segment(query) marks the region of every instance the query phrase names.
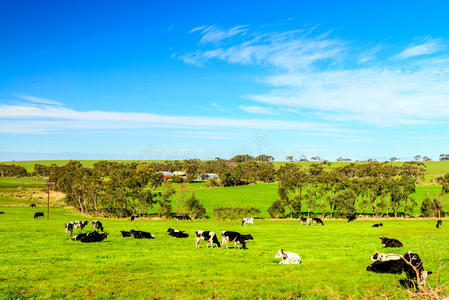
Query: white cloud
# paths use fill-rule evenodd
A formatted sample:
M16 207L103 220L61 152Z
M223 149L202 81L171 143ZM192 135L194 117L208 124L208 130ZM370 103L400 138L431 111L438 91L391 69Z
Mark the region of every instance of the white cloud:
M21 99L34 103L40 104L57 105L61 105L61 103L56 101L45 98L37 97L26 95L17 95L15 96Z
M405 59L413 57L425 55L432 54L442 49L443 47L441 40L437 39L433 39L417 45L411 45L405 49L400 53L397 56L397 58Z
M279 114L274 112L269 108L258 106L240 106L239 108L244 111L253 114L259 114L274 115Z
M248 25L241 25L233 27L227 30L224 30L217 26L212 25L210 26L202 26L196 27L189 31L189 33L200 32L201 36L200 43L204 44L209 43L215 43L226 39L232 37L239 35L242 35L246 33L248 29Z

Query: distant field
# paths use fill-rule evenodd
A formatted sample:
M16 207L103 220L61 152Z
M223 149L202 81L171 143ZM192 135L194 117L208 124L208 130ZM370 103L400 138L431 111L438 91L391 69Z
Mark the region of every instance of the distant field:
M449 173L449 161L431 161L429 162L423 162L426 166L426 171L425 182L429 183L436 177ZM25 167L29 173L34 171L34 166L37 162L37 164L48 165L55 164L59 166L63 165L69 162L69 160L44 160L40 161L24 161L4 162L2 163L14 164ZM99 160L79 160L84 166L88 167L92 167ZM332 162L330 167L336 167L348 164L350 164L345 162ZM294 162L301 165L308 166L313 162ZM118 162L132 162L136 160L111 160ZM274 165L278 167L279 166L284 164L287 162L274 162ZM393 165L402 165L402 162L394 162ZM140 161L143 162L159 162L157 161Z
M162 220L158 221L102 219L108 237L104 243L87 244L71 241L64 232L64 223L71 220L92 219L80 216L69 210L57 208L51 210L51 219L33 220L34 211L46 211L39 207L35 209L27 207L0 207L6 213L0 216L0 254L0 299L37 298L57 298L130 299L134 298L183 299L287 299L299 297L306 299L344 298L405 299L409 297L408 292L399 286L398 282L404 275L376 274L365 271L370 262L369 257L377 250L381 250L379 235L397 238L405 244L404 248L392 250L388 252L401 253L411 250L419 254L424 263L425 268L433 271L437 269L438 259L449 260L449 227L445 226L438 231L435 227L435 220L383 220L384 228L371 228L372 221L358 221L351 223L340 221L325 221L325 226L301 226L298 221L256 220L255 225L242 228L238 222L208 220L186 221ZM203 242L200 249L195 249L193 234L199 229L216 231L232 230L253 234L254 240L248 243L248 250L207 249ZM298 253L302 259L301 265L280 265L274 257L279 248ZM147 230L157 237L153 240L140 240L120 237L120 230ZM167 235L166 230L170 227L185 230L192 236L186 239L175 239ZM449 280L449 271L442 274L444 281ZM432 283L436 275L430 275Z

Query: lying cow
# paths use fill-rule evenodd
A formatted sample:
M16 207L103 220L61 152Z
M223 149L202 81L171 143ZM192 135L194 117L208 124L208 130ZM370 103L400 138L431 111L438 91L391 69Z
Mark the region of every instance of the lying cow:
M357 219L357 215L355 214L347 217L347 222L355 221Z
M403 255L395 254L390 254L376 253L370 258L374 262L367 267L367 271L371 271L377 273L381 273L400 274L405 271L408 280L418 280L419 275L420 284L424 285L427 279L428 275L432 274L432 272L424 270L422 261L417 254L416 254L409 251ZM414 267L416 270L415 272Z
M250 234L248 235L243 235L237 232L229 231L222 231L221 233L221 237L223 248L226 244L226 249L228 249L228 243L230 242L234 242L234 249L240 248L241 245L245 250L247 249L246 244L249 240L253 240L253 238Z
M175 219L178 220L192 220L191 217L190 217L186 215L187 216L175 216Z
M122 237L130 237L132 235L130 231L120 231L122 235Z
M103 226L101 221L95 220L94 221L93 219L92 224L93 231L97 231L98 230L103 232L104 230Z
M78 234L71 237L72 240L75 241L79 241L83 238L87 236L90 233L80 233L82 234Z
M170 228L167 231L170 236L177 238L187 238L189 236L187 232L174 229Z
M154 235L148 232L132 230L130 232L134 237L136 239L154 239L155 237Z
M397 248L403 247L403 245L399 240L395 239L390 239L385 237L381 237L379 238L383 241L380 243L385 245L384 248L392 248L399 247Z
M82 243L101 242L108 237L108 233L104 232L100 234L99 232L95 231L94 231L90 233L86 233L88 234L80 239L80 240Z
M442 220L437 220L436 228L440 228L442 225Z
M382 227L383 225L383 223L377 223L375 224L374 224L370 227Z
M242 222L241 223L242 226L248 224L254 225L254 218L250 217L246 217L248 218L243 218Z
M279 258L283 259L278 263L281 264L297 264L301 263L301 259L299 255L295 253L291 252L287 252L282 249L280 250L279 250L275 256L275 258Z
M30 205L30 207L35 208L36 207L36 203L35 205L34 203Z
M205 231L199 230L197 231L196 232L196 248L200 248L199 244L201 240L206 241L206 248L210 245L213 249L213 244L214 244L218 247L220 247L221 246L219 241L215 233L211 231Z
M0 211L0 214L5 214L4 211Z
M34 215L34 219L39 218L44 218L44 213L42 212L36 212Z

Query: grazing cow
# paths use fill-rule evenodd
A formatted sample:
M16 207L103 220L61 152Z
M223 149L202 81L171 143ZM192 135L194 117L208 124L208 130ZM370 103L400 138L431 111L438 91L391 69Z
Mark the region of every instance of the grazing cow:
M5 214L4 211L0 211L0 214Z
M190 217L186 215L187 216L175 216L175 219L178 220L192 220L191 217Z
M80 233L82 234L78 234L72 237L71 239L74 241L79 241L88 235L90 233Z
M174 229L170 228L167 231L170 236L177 238L187 238L189 236L187 232Z
M36 207L36 203L35 205L34 203L30 205L30 207L35 208Z
M132 230L130 232L134 237L136 239L154 239L155 237L154 235L148 232Z
M71 235L73 234L74 226L74 222L67 222L69 223L65 223L65 227L66 233Z
M86 233L88 234L80 239L80 241L83 243L101 242L108 237L108 233L105 232L101 233L101 234L96 231L94 231L90 233Z
M312 218L312 223L315 224L320 224L324 226L324 225L323 221L319 218Z
M134 221L135 217L134 215L132 216L131 217L130 221Z
M436 228L440 228L442 225L442 220L437 220Z
M80 228L82 232L84 228L89 222L87 221L76 221L72 222L73 224L73 229L76 230L78 228Z
M403 245L399 240L395 239L390 239L385 237L381 237L379 238L383 241L380 243L385 245L384 248L388 248L403 247Z
M357 219L357 215L355 214L347 217L347 222L355 221Z
M291 252L287 252L282 249L280 250L279 250L275 256L275 258L279 258L283 259L278 263L281 264L297 264L301 263L301 259L299 255L295 253Z
M205 231L199 230L197 231L196 232L196 248L200 248L199 244L201 240L202 240L207 242L206 247L206 248L210 245L213 249L213 243L216 244L217 248L221 246L219 241L215 233L211 231Z
M382 227L383 225L383 223L377 223L375 224L374 224L370 227Z
M42 212L36 212L34 215L34 219L39 218L44 218L44 213Z
M309 219L302 217L301 216L300 221L302 225L307 225L305 224L309 225L307 221Z
M250 235L243 235L237 232L229 231L222 231L221 234L222 245L225 246L226 244L226 249L228 249L228 243L232 241L233 243L234 241L234 249L240 248L240 244L245 250L247 249L246 244L250 238L252 241L253 237L249 234Z
M127 231L120 231L122 235L122 237L130 237L132 235L131 232Z
M104 230L103 226L101 221L95 220L94 221L93 219L92 224L93 231L97 231L97 228L98 230L103 232Z
M395 254L389 254L375 253L371 259L373 263L367 267L367 271L371 271L377 273L383 273L400 274L405 271L407 278L408 281L417 280L417 273L418 272L419 277L421 286L425 284L427 278L432 272L424 270L422 262L417 254L416 254L409 251L403 255ZM414 269L415 267L417 271L416 271Z
M254 218L250 217L246 217L248 218L243 218L241 225L244 226L242 225L249 224L254 225Z

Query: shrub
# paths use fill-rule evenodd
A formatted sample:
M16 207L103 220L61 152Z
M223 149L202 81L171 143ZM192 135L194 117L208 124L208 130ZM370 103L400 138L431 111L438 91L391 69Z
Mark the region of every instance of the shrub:
M207 180L205 184L206 187L216 187L221 186L220 182L216 179L215 178L211 178Z
M272 218L283 218L285 215L285 207L282 201L281 200L277 200L269 207L268 212Z
M193 193L191 197L188 199L187 200L185 204L187 209L189 213L189 216L195 219L200 218L202 218L206 216L206 210L202 204L195 198L195 193Z
M234 220L243 218L249 216L253 216L260 213L260 209L253 207L239 208L241 207L215 207L214 212L215 216L219 219L225 219Z
M432 199L428 197L426 197L423 201L421 207L421 212L424 217L428 217L435 216L436 211L435 202L436 199Z

